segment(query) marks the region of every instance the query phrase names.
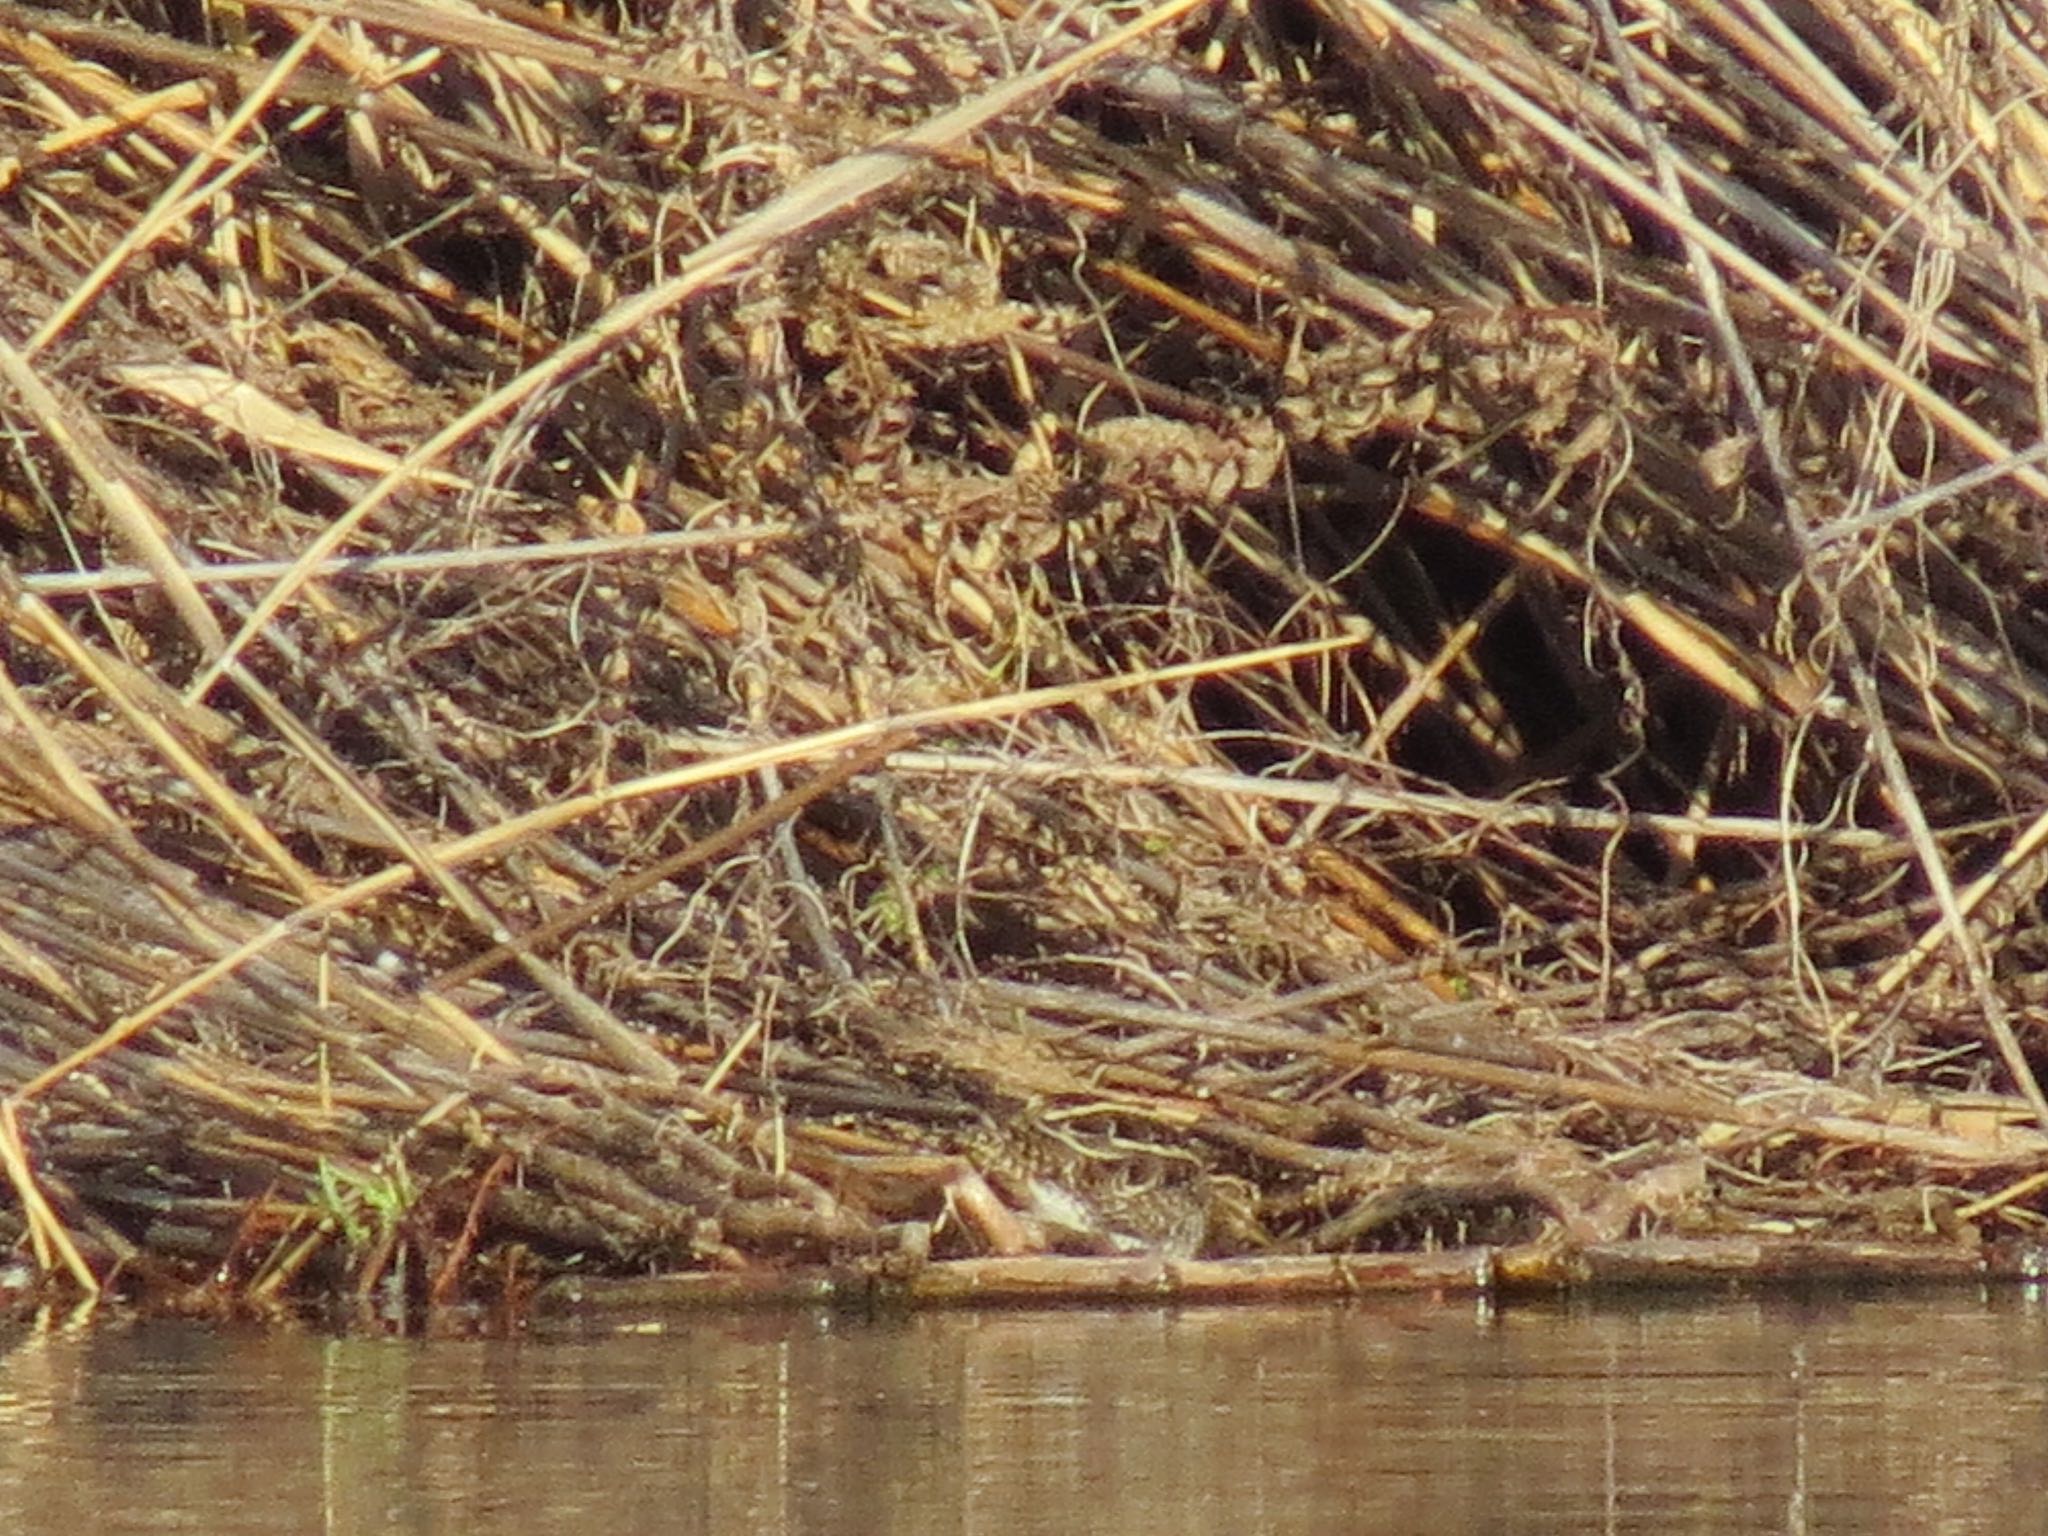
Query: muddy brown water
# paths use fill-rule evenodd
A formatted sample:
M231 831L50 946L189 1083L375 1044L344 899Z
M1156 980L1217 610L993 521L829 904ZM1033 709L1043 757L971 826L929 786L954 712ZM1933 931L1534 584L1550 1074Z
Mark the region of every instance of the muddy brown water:
M0 1335L0 1531L23 1533L569 1532L928 1533L1200 1533L2048 1532L2048 1297L1928 1295L1511 1309L1422 1304L1334 1309L956 1313L882 1319L726 1314L561 1327L513 1340L399 1341L150 1324Z

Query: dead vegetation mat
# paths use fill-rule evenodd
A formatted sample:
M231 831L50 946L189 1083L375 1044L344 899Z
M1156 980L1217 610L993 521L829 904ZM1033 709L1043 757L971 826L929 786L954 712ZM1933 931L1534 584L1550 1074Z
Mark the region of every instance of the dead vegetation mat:
M2026 1244L2048 1210L2042 842L2048 840L2047 41L2030 6L1958 0L1345 0L1038 6L1015 0L627 0L539 9L505 0L0 5L0 1128L15 1276L239 1304L354 1292L407 1304L510 1295L547 1273L738 1272L1048 1254L1301 1257L1624 1239Z

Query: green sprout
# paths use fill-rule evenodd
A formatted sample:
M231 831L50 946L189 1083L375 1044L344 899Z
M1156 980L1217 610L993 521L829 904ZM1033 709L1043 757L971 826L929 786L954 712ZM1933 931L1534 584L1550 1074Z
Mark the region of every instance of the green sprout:
M360 1248L393 1232L416 1202L419 1195L401 1155L395 1150L367 1171L321 1159L318 1166L318 1190L314 1202L327 1224L340 1232L352 1248Z

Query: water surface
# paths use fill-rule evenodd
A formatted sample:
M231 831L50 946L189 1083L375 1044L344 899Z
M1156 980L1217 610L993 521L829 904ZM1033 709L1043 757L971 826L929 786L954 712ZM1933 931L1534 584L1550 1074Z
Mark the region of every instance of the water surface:
M867 1321L807 1314L716 1314L561 1330L512 1340L398 1341L138 1324L0 1337L0 1532L505 1532L992 1533L1325 1533L2043 1532L2048 1521L2048 1302L1935 1293L1905 1297L1492 1311L1467 1305L1238 1310L953 1313Z

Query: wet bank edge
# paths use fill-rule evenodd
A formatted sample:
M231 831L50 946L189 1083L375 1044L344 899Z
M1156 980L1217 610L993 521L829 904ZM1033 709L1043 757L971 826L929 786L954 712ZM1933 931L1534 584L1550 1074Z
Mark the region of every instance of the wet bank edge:
M1141 1255L1110 1257L1031 1256L932 1262L909 1268L888 1265L818 1267L769 1273L698 1273L636 1278L567 1276L548 1283L533 1298L536 1317L600 1317L676 1309L772 1306L854 1307L1162 1306L1338 1301L1369 1296L1489 1297L1502 1301L1621 1290L1741 1292L1829 1287L2035 1284L2048 1275L2048 1248L2031 1244L1962 1249L1887 1242L1655 1238L1570 1249L1539 1243L1503 1248L1477 1247L1427 1254L1281 1256L1204 1261Z

